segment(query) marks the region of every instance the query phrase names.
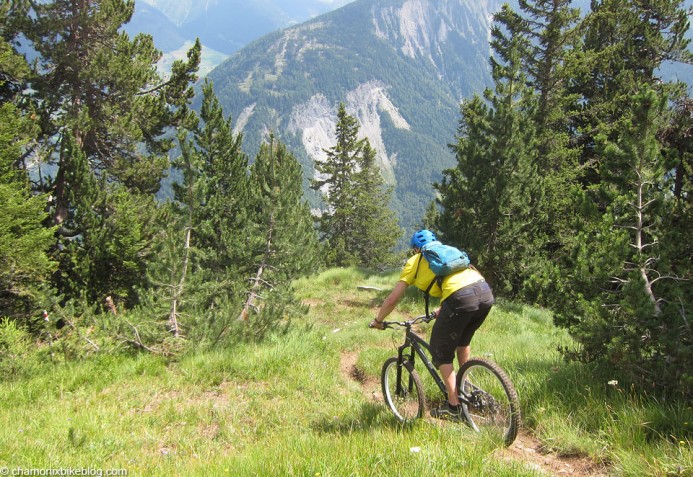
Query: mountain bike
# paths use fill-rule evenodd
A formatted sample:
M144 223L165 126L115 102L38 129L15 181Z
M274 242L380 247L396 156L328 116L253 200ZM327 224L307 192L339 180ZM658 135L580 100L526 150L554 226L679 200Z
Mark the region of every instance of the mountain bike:
M468 360L457 373L458 398L462 407L463 421L475 431L487 434L492 438L500 440L507 446L513 443L517 435L521 420L519 402L517 393L509 377L498 364L488 359L476 357ZM426 404L423 384L419 375L415 368L415 359L417 355L434 380L445 399L448 399L444 381L432 363L430 357L430 345L412 329L415 324L431 322L436 317L432 314L417 317L403 322L383 322L384 328L405 327L405 341L398 349L397 355L386 360L382 368L381 381L384 400L399 421L409 422L422 417Z

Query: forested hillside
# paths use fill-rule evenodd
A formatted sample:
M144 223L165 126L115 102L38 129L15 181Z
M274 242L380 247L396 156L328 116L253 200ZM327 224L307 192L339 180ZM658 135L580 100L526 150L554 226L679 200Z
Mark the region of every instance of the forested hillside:
M360 0L303 24L273 33L245 47L209 75L221 103L234 119L235 127L244 134L245 146L251 155L270 131L287 144L304 166L307 179L314 175L313 162L324 159L323 150L334 145L328 133L335 123L338 104L344 101L348 112L358 118L364 136L368 136L376 150L379 164L389 184L395 187L392 205L405 229L410 231L418 224L428 204L434 197L433 182L440 179L442 170L453 164L453 157L447 146L454 138L460 99L482 90L490 81L488 65L488 20L501 2L469 2L462 0L407 2L384 0ZM318 207L317 197L311 203Z
M433 1L387 1L361 0L305 23L267 35L244 48L209 75L224 108L232 116L236 129L244 134L246 151L252 156L263 139L271 131L286 143L303 164L307 180L315 174L314 163L324 159L323 149L332 147L330 131L335 125L338 102L345 102L348 111L359 119L363 135L369 137L378 154L378 162L388 183L395 187L392 204L405 230L411 233L421 222L420 218L436 194L429 184L441 179L442 170L455 163L447 144L454 142L455 126L459 117L459 102L492 85L488 60L491 54L488 31L492 14L500 9L501 2ZM682 69L666 61L664 75L676 75L687 71L693 75L693 67ZM589 10L589 1L573 2L583 14ZM313 207L321 206L319 197L310 195Z
M646 5L621 1L596 3L584 18L568 1L556 2L522 2L519 13L507 7L496 16L492 32L494 88L463 102L456 145L457 166L446 171L438 187L440 208L430 216L447 241L466 246L479 265L503 293L546 305L557 312L556 323L571 330L579 345L565 355L588 362L606 362L653 391L690 394L693 388L693 332L690 325L693 251L689 237L693 236L692 102L685 83L662 80L660 67L665 62L693 62L687 33L691 9L682 8L682 2L658 2Z
M434 3L360 0L317 20L267 36L228 62L229 74L218 72L195 93L201 48L197 41L165 77L155 69L160 56L150 35L129 36L121 29L133 16L132 0L54 1L37 3L18 1L0 5L0 193L4 209L0 237L0 363L8 377L21 375L22 363L48 356L55 363L98 355L139 352L174 358L191 349L265 340L285 331L307 308L292 288L295 281L328 266L398 266L401 258L392 249L400 230L388 205L392 197L405 228L421 223L435 229L445 241L466 249L500 296L533 303L553 310L556 324L569 330L574 340L562 349L564 357L611 369L622 383L635 383L642 392L678 402L690 399L692 390L693 204L692 103L687 86L661 77L661 66L668 62L693 63L688 36L690 11L679 1L602 0L579 12L567 0L521 2L517 11L505 5L493 18L489 67L492 86L477 94L461 89L478 80L478 72L453 73L443 38L457 49L473 46L472 33L479 31L485 14L458 0ZM156 200L170 168L179 172L168 201ZM328 194L327 206L315 214L318 195L306 196L306 188ZM325 158L313 175L308 154L298 144ZM37 57L31 63L19 53L27 44ZM438 80L459 75L457 86ZM336 86L328 93L316 89L322 83Z

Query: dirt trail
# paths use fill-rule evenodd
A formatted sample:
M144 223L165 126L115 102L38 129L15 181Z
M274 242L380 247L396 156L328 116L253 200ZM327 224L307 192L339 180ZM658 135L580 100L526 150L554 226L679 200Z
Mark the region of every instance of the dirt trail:
M527 467L541 473L552 476L601 477L609 476L608 469L584 456L561 456L547 450L541 442L526 432L521 432L514 443L508 448L496 451L498 458L524 462ZM382 403L382 398L379 379L366 375L357 365L358 352L350 352L341 354L340 370L343 377L347 380L355 381L359 383L366 398Z

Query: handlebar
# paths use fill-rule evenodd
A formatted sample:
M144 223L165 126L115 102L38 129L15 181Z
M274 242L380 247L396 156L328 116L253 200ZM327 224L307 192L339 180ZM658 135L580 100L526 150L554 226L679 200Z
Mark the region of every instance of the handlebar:
M399 322L397 321L382 321L383 329L393 328L396 326L402 327L409 328L415 324L420 323L427 323L436 319L436 316L434 312L432 312L428 315L419 316L409 320Z

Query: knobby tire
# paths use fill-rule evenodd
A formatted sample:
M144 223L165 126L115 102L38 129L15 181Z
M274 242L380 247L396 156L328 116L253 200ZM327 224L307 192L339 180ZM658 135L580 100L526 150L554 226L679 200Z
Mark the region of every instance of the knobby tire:
M402 363L398 381L398 357L392 357L385 361L382 369L381 380L383 397L387 405L400 422L410 422L423 416L425 405L424 389L420 378L413 365L410 361L406 360Z
M516 438L521 422L519 400L515 389L509 377L495 362L481 358L472 358L463 365L457 375L457 386L465 417L469 425L476 431L487 434L494 439L502 439L504 445L508 446L512 444Z

